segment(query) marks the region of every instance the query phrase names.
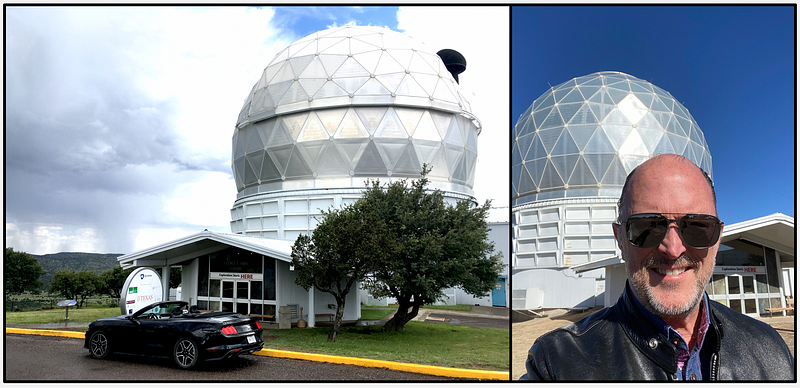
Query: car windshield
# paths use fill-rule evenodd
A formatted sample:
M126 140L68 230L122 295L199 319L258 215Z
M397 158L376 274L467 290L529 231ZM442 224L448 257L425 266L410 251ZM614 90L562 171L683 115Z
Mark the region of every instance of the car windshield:
M152 307L137 314L139 316L144 318L149 316L149 314L156 314L160 316L163 315L169 315L175 308L183 305L183 303L177 302L173 303L164 303L156 305Z

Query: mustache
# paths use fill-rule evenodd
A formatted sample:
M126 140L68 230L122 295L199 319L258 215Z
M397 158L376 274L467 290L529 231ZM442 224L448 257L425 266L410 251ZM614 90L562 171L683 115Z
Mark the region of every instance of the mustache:
M662 256L658 256L654 255L646 259L643 264L643 268L648 268L656 265L665 266L671 266L675 265L680 266L689 266L694 268L698 268L701 263L700 259L690 257L686 255L682 255L675 259L674 260L666 258Z

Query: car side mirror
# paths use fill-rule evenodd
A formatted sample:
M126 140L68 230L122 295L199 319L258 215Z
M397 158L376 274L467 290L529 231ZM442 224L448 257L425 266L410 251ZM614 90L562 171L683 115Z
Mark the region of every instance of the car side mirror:
M137 325L140 325L140 322L135 318L131 315L125 317L133 323Z

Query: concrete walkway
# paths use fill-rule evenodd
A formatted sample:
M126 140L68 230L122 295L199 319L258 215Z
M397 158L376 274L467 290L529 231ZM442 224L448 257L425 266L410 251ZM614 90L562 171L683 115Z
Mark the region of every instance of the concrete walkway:
M432 314L454 316L459 316L481 318L486 318L502 320L508 320L509 318L510 311L507 307L484 306L473 306L469 312L463 311L457 311L441 309L436 309L420 308L416 317L411 320L423 322ZM394 316L394 311L376 323L377 326L382 326Z

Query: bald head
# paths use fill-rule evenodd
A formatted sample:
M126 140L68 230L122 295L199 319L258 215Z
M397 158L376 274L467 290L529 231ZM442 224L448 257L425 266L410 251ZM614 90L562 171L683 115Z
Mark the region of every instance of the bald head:
M647 160L633 170L627 177L618 203L619 211L619 222L623 221L630 215L631 191L642 185L638 184L644 181L650 182L659 180L662 185L679 184L688 185L687 189L701 189L698 185L706 184L713 207L716 216L716 196L711 178L705 172L687 158L674 154L660 154ZM647 185L649 189L653 185Z

